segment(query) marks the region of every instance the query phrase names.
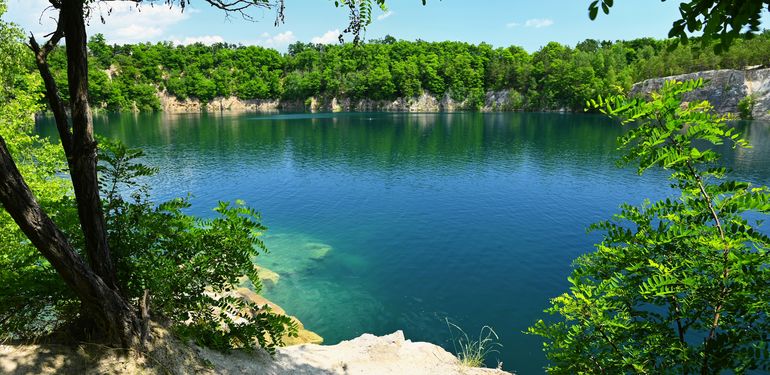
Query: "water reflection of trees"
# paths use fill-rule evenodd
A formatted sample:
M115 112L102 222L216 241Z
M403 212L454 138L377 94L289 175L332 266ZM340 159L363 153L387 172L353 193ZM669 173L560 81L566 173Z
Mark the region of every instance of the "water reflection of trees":
M370 170L383 170L431 168L438 164L463 168L487 165L492 162L504 162L508 165L531 163L547 170L585 168L586 163L599 167L610 168L615 157L616 138L621 132L620 126L600 116L520 113L360 113L324 114L285 114L271 115L214 113L210 114L112 114L96 117L96 132L123 140L130 145L144 147L149 154L175 164L224 162L236 158L246 163L277 164L289 158L299 166L334 165L344 164L351 168ZM770 122L737 123L755 148L726 153L725 161L740 174L763 178L770 166ZM39 128L44 135L55 136L54 126L42 118Z

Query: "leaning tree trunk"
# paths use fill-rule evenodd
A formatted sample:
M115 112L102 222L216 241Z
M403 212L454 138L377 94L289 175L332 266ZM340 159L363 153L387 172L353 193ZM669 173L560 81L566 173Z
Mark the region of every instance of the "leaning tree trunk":
M85 249L88 265L78 254L55 223L45 214L20 174L3 140L0 136L0 201L29 239L49 262L81 301L81 322L88 322L87 334L94 338L126 346L133 346L141 342L140 322L135 309L119 290L115 271L108 244L106 227L100 198L96 167L96 147L88 97L88 77L87 40L84 17L84 0L61 0L51 4L59 10L57 29L41 48L32 36L29 47L34 51L36 64L44 82L47 96L67 159L74 190L80 223L85 239ZM67 113L46 60L48 54L62 38L66 38L66 48L71 120L71 131Z
M95 330L87 334L97 334L100 339L119 343L125 346L133 346L137 344L136 340L139 330L138 320L130 304L115 290L109 287L99 276L94 273L73 248L62 232L49 217L45 214L22 177L9 152L4 139L0 136L0 202L13 218L32 243L44 256L81 301L84 318L92 320Z

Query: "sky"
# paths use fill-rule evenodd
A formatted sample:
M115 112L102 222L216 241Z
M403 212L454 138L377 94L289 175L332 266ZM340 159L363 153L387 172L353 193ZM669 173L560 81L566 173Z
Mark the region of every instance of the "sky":
M600 14L596 21L589 21L587 9L590 0L429 0L425 7L420 0L388 0L386 11L374 9L374 22L367 28L366 39L377 39L389 35L398 39L409 40L483 42L499 47L518 45L532 53L551 41L573 46L584 39L614 40L644 37L664 38L678 14L679 1L627 0L616 1L609 15ZM168 41L178 44L223 42L270 47L285 53L288 45L295 42L338 43L337 37L347 25L347 11L343 8L336 8L333 0L286 0L285 23L274 27L275 11L263 9L251 10L254 21L248 21L237 15L228 16L222 11L211 7L204 0L193 0L185 11L160 4L136 6L130 2L113 1L103 2L93 10L88 29L89 36L101 32L110 44ZM54 11L45 11L48 0L8 0L8 13L2 18L16 23L40 38L53 30ZM106 23L100 21L102 15Z

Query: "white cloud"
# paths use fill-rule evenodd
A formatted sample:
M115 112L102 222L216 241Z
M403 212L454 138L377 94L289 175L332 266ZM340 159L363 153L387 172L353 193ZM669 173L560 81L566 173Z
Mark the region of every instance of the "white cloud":
M395 12L389 10L377 16L376 19L379 21L381 21L393 15L394 13Z
M51 32L55 29L56 25L55 21L50 18L56 16L55 10L49 9L50 3L46 0L12 0L7 3L8 7L8 13L2 17L6 20L9 20L19 25L27 31L33 33L40 38L45 34Z
M243 44L248 45L257 45L269 48L274 48L279 49L295 42L297 39L293 31L288 31L282 32L274 35L267 32L263 32L256 40L252 40L243 42Z
M338 42L340 33L339 28L334 30L330 30L325 33L321 36L312 37L311 42L315 44L332 44Z
M173 42L176 45L188 45L197 43L201 43L205 45L212 45L218 43L224 43L224 38L218 35L203 35L205 36L190 37L186 37L183 39L174 39Z
M539 28L546 27L550 26L554 24L554 21L550 19L530 19L525 22L525 27L530 27Z
M109 37L116 37L122 40L147 40L155 38L163 34L163 30L161 28L153 27L145 27L135 24L131 24L113 31Z
M292 43L296 41L297 39L291 30L286 32L280 33L266 40L270 43L281 45L287 45Z
M120 2L116 3L96 3L92 19L90 23L90 34L103 33L108 42L120 44L153 41L167 38L166 32L171 27L189 18L191 8L182 12L180 8L160 5L152 6L145 5L138 7L132 4ZM100 17L104 17L105 23L103 24Z
M553 25L554 21L551 19L542 18L544 19L534 18L536 19L530 19L526 20L523 24L516 22L510 22L505 25L508 28L513 28L517 27L522 26L529 28L538 28L547 27Z
M182 12L180 7L171 7L160 4L153 6L146 4L138 7L132 2L116 2L95 2L92 6L91 16L88 27L88 34L93 35L97 33L103 33L108 43L122 44L161 40L168 37L167 32L169 28L189 18L191 13L195 13L195 9L189 8ZM55 29L55 23L53 19L57 16L56 11L50 8L50 3L46 0L11 0L9 4L9 18L27 30L32 32L41 37Z

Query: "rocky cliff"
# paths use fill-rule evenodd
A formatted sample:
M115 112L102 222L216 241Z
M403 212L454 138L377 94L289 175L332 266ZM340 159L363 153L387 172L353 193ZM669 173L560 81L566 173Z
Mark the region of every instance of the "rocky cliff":
M770 69L734 70L715 70L651 79L634 84L630 92L630 95L647 94L660 88L665 81L672 80L682 81L692 79L702 78L707 81L703 88L697 90L687 94L684 99L689 101L696 100L708 100L719 114L738 114L738 103L743 99L750 96L754 98L754 105L752 109L752 115L754 119L770 119Z
M312 97L305 101L295 100L262 99L244 100L233 97L218 97L207 103L194 99L180 100L164 91L158 94L163 111L170 113L182 113L208 111L249 111L253 112L296 111L327 112L381 111L404 112L431 112L454 111L471 109L467 101L458 101L451 98L448 94L438 98L426 92L419 96L398 98L394 100L384 100ZM631 95L647 94L658 89L668 80L685 80L701 78L707 81L705 87L688 94L684 100L709 100L718 113L739 114L738 104L743 99L751 96L754 100L752 115L754 119L770 119L770 69L726 70L708 71L651 79L634 84L630 92ZM481 112L518 110L522 103L522 98L517 94L513 95L507 90L486 92Z
M356 99L344 98L321 98L311 97L307 101L258 99L252 100L242 100L235 97L218 97L207 103L203 103L196 99L190 99L180 100L162 91L158 94L163 112L174 113L184 113L206 111L238 111L271 112L280 110L293 111L335 112L376 111L409 112L432 112L464 110L468 108L467 101L456 101L448 95L438 98L432 95L425 93L419 96L389 100ZM508 91L491 91L486 94L482 111L512 110L514 105Z

